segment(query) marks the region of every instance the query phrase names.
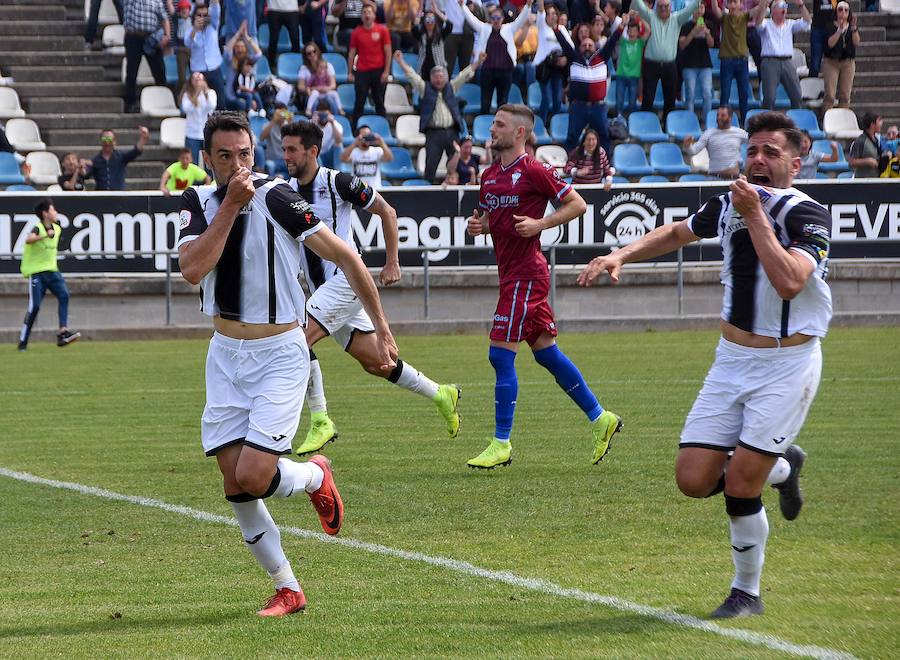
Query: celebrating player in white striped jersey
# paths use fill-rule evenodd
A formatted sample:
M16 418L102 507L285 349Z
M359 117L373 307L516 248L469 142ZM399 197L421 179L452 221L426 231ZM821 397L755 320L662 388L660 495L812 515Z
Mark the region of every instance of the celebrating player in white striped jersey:
M311 364L308 397L312 423L305 440L297 450L300 455L314 452L338 437L334 424L328 415L321 370L312 346L324 337L330 334L345 351L354 357L368 373L385 378L397 385L430 399L444 419L449 437L456 437L459 428L458 401L460 391L456 385L439 385L407 363L398 359L395 369L382 371L371 321L357 299L338 265L320 257L305 247L301 251L301 263L311 295L307 303L307 312L311 321L306 328L306 338L310 350ZM317 160L322 141L323 131L313 122L301 121L282 128L282 146L293 189L310 203L317 217L351 248L356 249L351 223L353 205L366 210L381 218L386 247L386 263L378 278L384 286L396 283L401 277L398 253L397 212L369 185L357 177L319 166Z
M720 238L724 257L721 279L725 289L720 323L722 332L715 360L683 428L675 475L681 492L691 497L707 497L724 491L725 507L730 520L732 554L735 571L730 594L712 616L720 618L761 614L760 581L769 526L760 496L766 482L780 491L780 506L785 519L795 519L803 503L798 477L806 455L793 442L801 428L818 387L822 362L820 338L825 336L832 313L830 290L825 282L832 218L825 208L791 185L800 168L801 134L789 117L769 111L752 118L748 123L749 142L744 176L731 184L729 193L715 197L684 221L658 227L639 240L607 256L594 258L579 277L579 283L587 287L605 270L616 284L623 264L662 255L701 238Z
M236 112L213 113L205 125L203 158L219 185L188 189L183 195L180 214L179 263L184 279L201 286L202 312L212 316L215 329L206 362L206 404L202 419L202 444L207 455L215 456L224 479L225 498L231 503L247 547L274 581L276 593L257 614L264 616L281 616L305 609L306 599L281 546L279 531L262 500L268 496L289 497L294 493L308 493L325 533L338 534L343 520L343 504L335 486L329 460L319 455L302 464L280 456L291 452L291 442L298 426L309 372L309 355L299 321L304 319L304 298L298 282L301 242L321 256L338 264L370 317L375 330L374 350L380 368L389 371L395 367L396 347L383 312L375 284L358 255L319 220L310 207L284 180L253 174L253 137L246 117Z

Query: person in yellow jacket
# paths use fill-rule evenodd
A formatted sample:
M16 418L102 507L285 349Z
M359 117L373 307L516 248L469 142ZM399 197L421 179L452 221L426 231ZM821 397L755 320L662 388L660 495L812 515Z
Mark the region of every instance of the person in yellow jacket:
M57 256L61 227L57 221L58 215L52 200L47 198L38 202L34 209L39 221L26 239L21 266L21 272L29 281L29 302L27 311L19 338L18 351L26 350L29 337L40 308L43 298L48 290L58 299L59 331L57 335L57 346L64 347L80 338L80 333L70 331L67 326L69 295L64 279L58 269Z

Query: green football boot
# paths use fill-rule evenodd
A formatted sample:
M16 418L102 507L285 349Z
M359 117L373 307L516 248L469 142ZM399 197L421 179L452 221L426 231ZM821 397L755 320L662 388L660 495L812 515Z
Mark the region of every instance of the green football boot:
M591 462L592 464L596 464L602 460L608 453L610 449L610 442L613 435L622 429L623 425L622 419L617 415L608 410L604 410L600 417L592 423L591 429L594 447Z
M334 424L326 412L311 413L311 418L312 424L306 437L303 443L296 451L296 455L303 455L313 453L318 451L328 443L334 441L339 437Z
M458 412L458 402L461 395L461 390L454 384L439 385L438 391L432 400L441 416L446 420L446 428L450 439L456 438L459 432L460 420Z
M478 456L467 461L468 467L483 469L492 469L498 465L511 465L511 442L502 442L493 438L487 448Z

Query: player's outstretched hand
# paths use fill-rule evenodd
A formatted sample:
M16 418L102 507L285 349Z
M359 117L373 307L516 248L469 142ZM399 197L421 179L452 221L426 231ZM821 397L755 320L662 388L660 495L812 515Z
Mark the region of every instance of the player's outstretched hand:
M227 187L226 200L230 201L238 205L242 208L253 199L255 192L255 188L250 177L251 171L246 168L240 168L230 179Z
M621 267L621 262L612 254L594 258L578 276L577 281L580 286L587 287L591 286L599 275L604 272L608 272L610 279L613 284L617 284L619 280L619 275Z
M537 219L526 216L514 215L513 217L516 222L515 228L518 234L523 237L531 237L540 234L543 228L541 219Z
M485 216L478 208L472 212L474 213L467 219L467 233L472 236L477 236L485 233L487 224L485 221Z
M758 218L762 211L760 196L756 187L749 183L744 175L742 175L730 184L730 189L734 206L746 222L752 222Z
M384 286L390 286L400 281L401 277L401 270L398 263L386 263L379 275L379 281Z

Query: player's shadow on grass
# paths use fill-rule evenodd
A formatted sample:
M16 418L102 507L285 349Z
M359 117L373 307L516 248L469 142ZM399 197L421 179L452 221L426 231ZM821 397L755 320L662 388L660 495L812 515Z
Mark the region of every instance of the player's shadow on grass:
M0 627L0 640L15 638L36 637L56 637L77 636L87 634L101 634L148 631L185 628L193 628L204 625L218 626L224 623L245 620L256 620L249 616L247 607L236 607L207 613L198 612L192 615L166 614L152 614L142 613L130 615L126 608L122 613L120 618L116 618L113 612L109 614L98 614L90 620L76 621L56 624L52 623L14 628Z

